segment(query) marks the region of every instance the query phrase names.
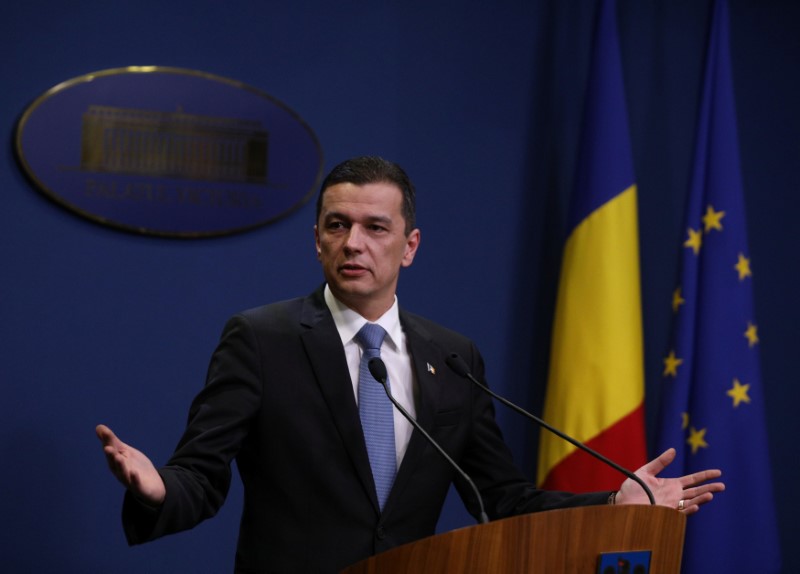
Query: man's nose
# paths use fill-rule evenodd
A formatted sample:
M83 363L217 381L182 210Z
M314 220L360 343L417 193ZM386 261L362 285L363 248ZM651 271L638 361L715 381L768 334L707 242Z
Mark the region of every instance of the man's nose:
M352 250L359 250L363 247L364 235L364 231L362 227L358 225L352 225L349 230L346 240L345 245L346 248Z

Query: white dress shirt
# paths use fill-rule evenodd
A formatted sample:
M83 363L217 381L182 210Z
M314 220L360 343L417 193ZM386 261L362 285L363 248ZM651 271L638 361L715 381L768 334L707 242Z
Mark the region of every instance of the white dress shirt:
M381 358L386 365L390 389L393 397L414 417L416 417L415 398L415 379L404 333L400 324L397 297L392 307L374 323L379 324L387 333L381 347ZM355 400L358 401L358 392L359 370L362 350L354 338L363 325L369 321L337 300L326 284L324 291L325 301L332 315L343 344L352 382ZM399 469L414 428L397 409L393 407L393 413L397 467Z

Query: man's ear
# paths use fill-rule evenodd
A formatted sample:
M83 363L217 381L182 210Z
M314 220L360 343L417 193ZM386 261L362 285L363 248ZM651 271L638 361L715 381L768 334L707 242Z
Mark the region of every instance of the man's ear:
M415 256L421 240L421 234L419 229L413 229L406 238L406 245L404 255L401 264L403 267L407 267L411 265Z

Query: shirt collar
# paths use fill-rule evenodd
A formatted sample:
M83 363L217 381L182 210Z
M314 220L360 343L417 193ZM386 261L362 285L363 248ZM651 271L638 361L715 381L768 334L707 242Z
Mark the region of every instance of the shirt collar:
M358 332L368 320L335 298L327 283L324 289L324 298L327 306L330 311L342 341L343 345L350 343ZM392 306L379 318L373 322L384 328L387 334L385 341L398 348L402 337L402 330L399 318L399 307L396 295Z

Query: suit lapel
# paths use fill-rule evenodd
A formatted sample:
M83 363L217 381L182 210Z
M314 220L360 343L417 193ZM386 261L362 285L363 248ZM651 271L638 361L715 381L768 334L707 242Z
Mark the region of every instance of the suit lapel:
M416 409L416 418L420 425L429 433L433 427L434 417L439 401L439 387L434 374L445 367L442 356L428 332L409 316L401 311L400 317L405 333L419 392L419 403ZM412 435L394 484L385 511L390 510L394 500L401 496L410 478L418 467L423 453L428 444L427 439L415 430Z
M319 289L305 301L300 321L306 329L301 336L317 381L356 473L377 512L380 512L367 451L346 359L336 326Z

